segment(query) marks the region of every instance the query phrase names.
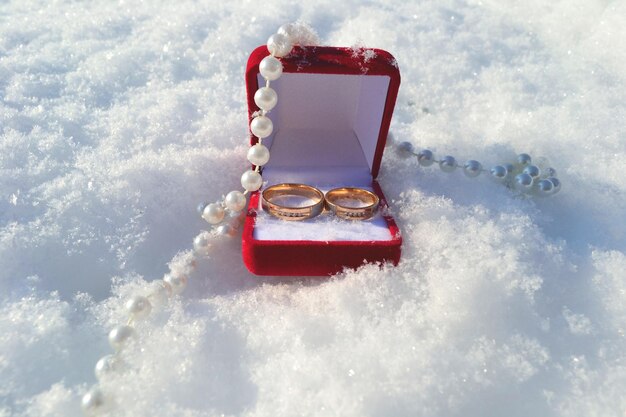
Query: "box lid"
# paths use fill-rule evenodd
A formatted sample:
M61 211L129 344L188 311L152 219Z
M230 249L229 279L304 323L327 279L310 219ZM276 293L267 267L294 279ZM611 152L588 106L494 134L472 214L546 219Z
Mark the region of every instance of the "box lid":
M266 115L272 119L274 130L271 136L262 141L271 150L271 158L263 171L264 179L270 183L291 181L312 183L308 178L316 178L318 186L322 183L349 183L357 185L371 182L378 174L400 82L400 74L395 58L385 50L362 48L318 47L294 47L289 56L280 59L283 64L283 75L277 80L271 82L271 86L278 93L278 104ZM269 54L266 46L260 46L253 51L248 60L246 75L249 121L259 109L254 102L254 93L266 83L259 73L259 62ZM251 143L256 143L258 139L251 134Z

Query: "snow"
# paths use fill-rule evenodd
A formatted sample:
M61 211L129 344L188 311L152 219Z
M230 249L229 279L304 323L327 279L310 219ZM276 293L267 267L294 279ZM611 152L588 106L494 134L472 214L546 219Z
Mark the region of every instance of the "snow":
M200 261L184 295L137 327L139 341L123 354L128 368L102 383L114 397L119 416L296 416L620 416L626 413L626 178L623 174L626 157L626 1L522 2L484 0L341 2L323 0L295 5L284 0L262 2L126 1L111 2L33 1L3 2L0 15L0 416L80 416L80 397L95 381L93 365L108 352L107 330L124 321L123 301L165 274L174 255L191 247L193 237L208 226L196 214L197 202L216 199L236 187L246 164L247 129L243 72L247 56L283 23L302 19L318 31L322 44L386 49L396 57L403 78L392 127L396 139L462 159L477 159L487 166L507 161L520 151L549 158L563 183L562 193L548 199L526 200L485 178L468 179L459 172L446 174L386 151L379 179L404 236L403 257L399 267L371 265L327 279L253 277L241 263L239 238L217 241L210 259ZM174 262L184 268L184 252Z

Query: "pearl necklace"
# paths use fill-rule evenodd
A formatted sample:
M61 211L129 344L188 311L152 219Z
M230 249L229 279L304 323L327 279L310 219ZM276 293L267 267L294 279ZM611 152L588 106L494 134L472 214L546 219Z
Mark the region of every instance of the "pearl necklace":
M265 85L257 90L254 96L254 101L260 110L254 113L250 125L250 130L256 138L256 143L247 151L247 159L255 167L244 172L240 179L244 191L231 191L220 201L212 203L203 203L198 206L198 211L203 219L214 226L211 232L203 231L193 239L193 249L182 253L170 262L170 271L151 288L147 288L144 295L134 295L127 300L125 307L129 317L126 324L116 326L108 333L108 341L114 352L99 359L95 367L95 374L98 381L102 381L109 375L125 367L121 357L123 349L138 337L132 324L149 317L155 307L162 307L173 297L183 292L187 285L188 277L195 268L197 257L206 257L215 240L225 236L234 236L245 215L243 211L247 204L246 195L260 189L262 185L261 167L269 161L270 155L268 148L262 144L262 140L272 134L273 126L271 119L266 115L277 105L278 97L276 91L270 87L270 82L276 80L282 75L283 65L279 59L289 54L295 44L317 44L317 35L305 24L287 24L280 27L277 34L271 35L267 42L267 47L270 54L260 62L259 71L266 81ZM86 415L96 415L112 410L114 402L111 393L103 391L99 385L94 385L82 398L82 409Z
M416 157L419 166L428 167L437 163L442 171L446 173L454 172L457 168L462 167L464 174L470 178L474 178L483 173L489 173L497 181L512 189L516 189L526 196L533 196L546 197L558 193L561 188L561 183L554 168L549 167L545 158L537 158L539 162L533 165L531 156L525 153L519 154L515 161L493 166L490 170L484 169L482 164L475 160L468 160L461 167L454 156L447 155L439 160L435 159L434 153L426 148L416 153L412 143L404 141L398 144L396 149L399 156L403 158Z

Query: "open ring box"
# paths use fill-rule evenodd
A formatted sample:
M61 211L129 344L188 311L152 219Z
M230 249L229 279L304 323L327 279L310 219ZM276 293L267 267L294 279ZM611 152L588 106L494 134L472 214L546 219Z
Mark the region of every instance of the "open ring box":
M335 187L361 187L377 193L381 201L378 214L368 221L341 220L327 213L302 221L285 221L272 216L262 210L260 204L261 190L251 195L243 231L242 248L244 263L251 272L258 275L318 276L334 274L346 268L357 268L365 263L388 262L397 264L400 257L402 239L398 228L388 209L383 193L376 179L380 166L400 82L400 75L396 61L388 52L379 49L324 47L295 47L289 55L281 59L284 69L281 77L270 84L278 95L278 104L269 112L274 128L271 136L262 141L270 149L271 159L262 169L264 188L277 183L300 183L314 186L325 192ZM254 93L266 83L259 71L259 62L269 54L266 45L253 50L247 63L246 78L249 122L259 109L254 102ZM251 145L258 140L251 134Z

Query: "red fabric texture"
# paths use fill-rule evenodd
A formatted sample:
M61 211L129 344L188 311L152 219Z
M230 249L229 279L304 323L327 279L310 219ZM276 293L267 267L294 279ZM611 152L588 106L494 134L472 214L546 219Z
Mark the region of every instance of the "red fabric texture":
M256 210L259 206L260 191L252 194L244 226L242 241L243 262L251 272L258 275L293 276L317 276L330 275L340 272L346 268L358 268L365 263L388 262L397 264L400 260L402 239L400 232L394 220L388 213L386 201L381 188L375 179L379 170L400 83L400 76L395 59L387 52L379 49L355 50L348 48L326 47L294 47L292 53L281 60L285 72L329 74L380 75L390 76L390 82L375 155L372 166L372 188L381 200L381 209L393 239L386 241L318 241L258 240L254 238ZM254 95L259 87L257 78L259 62L269 54L266 46L260 46L253 51L248 61L246 72L246 85L249 111L248 116L250 122L253 113L259 110L254 101ZM257 139L251 134L251 144L257 143Z

